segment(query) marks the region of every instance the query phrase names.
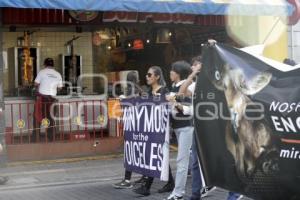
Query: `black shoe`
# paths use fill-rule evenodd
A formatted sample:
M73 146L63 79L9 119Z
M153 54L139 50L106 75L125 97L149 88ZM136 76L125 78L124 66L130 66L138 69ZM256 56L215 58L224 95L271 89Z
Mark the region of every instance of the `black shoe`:
M148 179L144 176L141 177L141 178L135 181L134 180L134 184L142 184L143 183Z
M174 188L175 187L174 182L170 182L168 183L162 187L162 188L158 190L158 193L172 192Z
M141 185L141 186L133 190L133 192L134 192L143 196L147 196L150 195L150 190L148 189L143 185Z

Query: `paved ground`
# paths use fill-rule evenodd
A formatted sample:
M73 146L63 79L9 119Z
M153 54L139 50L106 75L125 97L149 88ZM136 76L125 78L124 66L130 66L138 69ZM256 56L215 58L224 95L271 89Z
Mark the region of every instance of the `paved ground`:
M147 197L139 197L129 189L117 190L112 187L112 184L119 181L123 177L124 171L122 164L122 156L112 158L100 157L90 159L77 161L73 159L60 162L24 163L20 163L16 165L11 165L5 168L0 169L0 174L8 176L9 180L8 184L0 187L0 199L7 200L92 200L106 200L110 199L117 200L129 199L154 200L161 200L167 197L169 194L161 194L157 193L157 189L161 187L163 183L159 181L155 181L151 190L151 195ZM219 200L226 199L226 192L221 189L217 189L204 200ZM186 195L191 194L190 182L190 178L188 179ZM174 168L175 156L173 153L171 159L171 164ZM133 179L139 178L139 175L134 175Z

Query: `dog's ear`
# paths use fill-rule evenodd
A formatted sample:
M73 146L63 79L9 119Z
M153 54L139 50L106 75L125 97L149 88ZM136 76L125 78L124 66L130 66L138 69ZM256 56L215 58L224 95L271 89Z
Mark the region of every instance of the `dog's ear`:
M263 72L256 75L249 80L245 80L244 76L240 75L234 79L235 85L246 95L253 95L257 93L262 90L262 89L268 85L272 77L272 74L267 72Z

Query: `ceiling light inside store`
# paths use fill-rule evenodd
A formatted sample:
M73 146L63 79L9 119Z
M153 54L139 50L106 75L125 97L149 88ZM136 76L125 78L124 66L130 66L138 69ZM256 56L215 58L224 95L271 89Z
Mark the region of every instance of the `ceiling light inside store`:
M167 34L171 37L172 36L172 32L170 32Z
M131 43L128 43L128 47L131 47Z
M102 40L108 40L113 38L110 34L109 32L102 31L98 31L97 33L100 37Z
M150 43L150 40L148 39L147 38L146 43Z
M113 49L112 48L110 45L106 48L109 50Z
M170 43L170 33L172 34L169 29L165 28L161 28L163 29L158 29L156 33L156 43Z

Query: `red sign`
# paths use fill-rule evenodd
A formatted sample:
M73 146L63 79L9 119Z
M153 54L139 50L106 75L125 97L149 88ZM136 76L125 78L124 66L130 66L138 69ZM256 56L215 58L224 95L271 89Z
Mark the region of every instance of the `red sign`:
M137 50L142 49L144 49L144 44L142 40L141 39L137 39L133 41L133 49Z

